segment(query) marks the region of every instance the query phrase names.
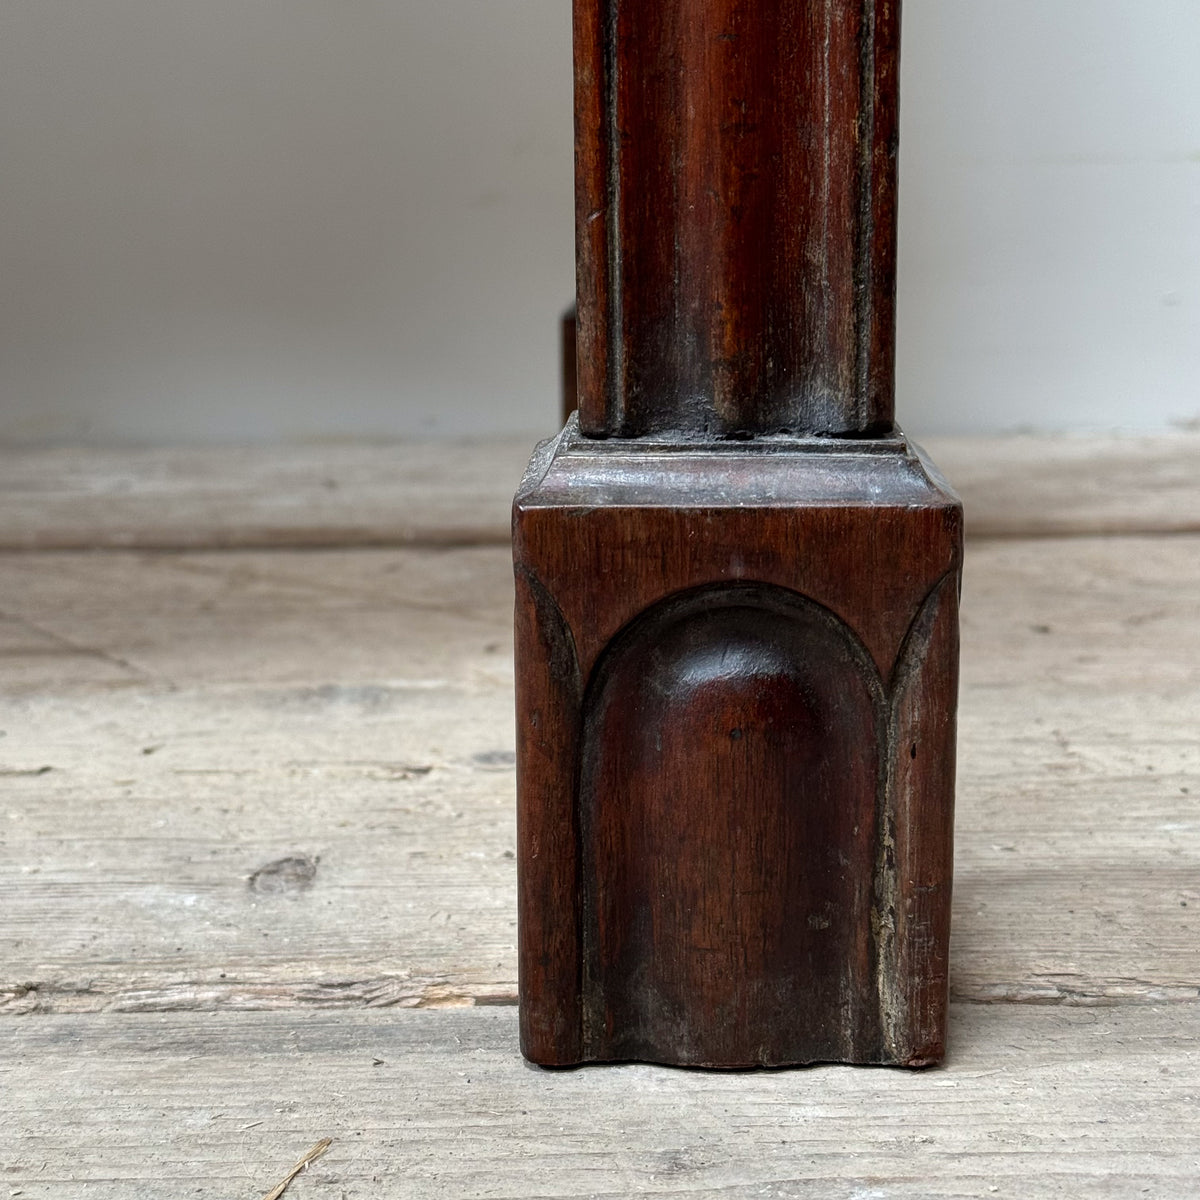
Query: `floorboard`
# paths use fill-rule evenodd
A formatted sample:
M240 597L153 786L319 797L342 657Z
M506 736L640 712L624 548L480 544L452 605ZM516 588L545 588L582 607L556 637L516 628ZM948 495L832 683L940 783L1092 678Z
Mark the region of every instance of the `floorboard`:
M0 1003L17 1012L511 1003L515 997L514 854L509 563L502 548L11 556L0 558L0 656L11 684L0 702L4 837L0 849ZM1080 1004L1194 1002L1200 997L1200 746L1195 733L1200 716L1200 537L992 541L971 546L966 571L952 990L959 1000L1012 998Z
M0 522L0 1197L260 1198L323 1136L335 1144L288 1192L290 1197L827 1197L866 1200L944 1196L1189 1196L1200 1173L1200 609L1200 436L1172 439L1009 439L941 444L937 452L968 498L953 943L951 1060L925 1074L836 1068L726 1076L636 1066L549 1074L523 1065L516 1048L511 569L505 544L507 496L525 449L474 447L450 458L425 448L351 447L290 452L7 452Z
M251 447L43 448L0 447L0 549L185 548L508 543L510 501L536 438L532 436L479 442L307 444ZM1152 436L1016 436L925 439L925 445L966 502L969 536L1017 537L1159 531L1200 532L1200 432Z
M0 1025L4 1056L0 1120L6 1132L1 1194L36 1200L78 1195L98 1200L224 1200L263 1196L308 1148L327 1136L333 1147L288 1191L289 1200L458 1200L480 1198L764 1197L833 1200L919 1200L926 1197L1180 1197L1191 1194L1200 1171L1200 1057L1192 1014L1179 1008L1096 1010L1002 1004L955 1006L948 1066L927 1072L837 1067L732 1075L628 1065L549 1073L523 1064L517 1052L514 1009L419 1012L46 1017Z

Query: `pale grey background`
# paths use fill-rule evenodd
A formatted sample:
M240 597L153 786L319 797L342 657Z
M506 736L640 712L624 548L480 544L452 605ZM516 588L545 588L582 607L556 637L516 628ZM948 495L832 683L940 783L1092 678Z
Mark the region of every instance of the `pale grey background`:
M0 0L0 439L11 441L169 442L548 431L557 421L556 320L573 293L569 0ZM1198 0L905 0L899 404L904 424L917 431L1168 427L1200 418L1200 7Z

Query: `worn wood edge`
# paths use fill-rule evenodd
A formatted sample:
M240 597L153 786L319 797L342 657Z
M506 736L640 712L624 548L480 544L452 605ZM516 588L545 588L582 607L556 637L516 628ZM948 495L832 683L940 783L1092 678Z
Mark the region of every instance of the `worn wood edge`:
M397 1008L434 1009L516 1006L517 982L477 984L459 980L383 976L370 979L256 983L206 978L165 983L153 981L131 987L109 978L71 984L63 980L26 986L0 985L0 1016L167 1013L261 1012Z
M479 985L456 980L421 981L408 978L382 977L362 980L314 980L310 982L255 984L203 979L156 986L126 987L112 980L73 985L60 981L49 985L0 987L0 1017L126 1014L257 1012L399 1009L438 1010L491 1007L514 1007L519 1003L516 982ZM1150 980L1106 980L1068 974L1029 978L1016 983L990 983L974 989L960 986L951 989L951 1003L963 1005L1013 1005L1091 1009L1193 1005L1200 1001L1200 983L1163 983Z
M829 1066L769 1072L729 1073L631 1065L542 1072L520 1061L513 1010L313 1014L121 1015L54 1017L4 1026L0 1122L6 1131L3 1182L22 1200L49 1200L82 1192L101 1200L225 1199L264 1194L313 1144L332 1138L331 1151L289 1190L290 1197L507 1198L670 1196L913 1200L933 1196L1115 1197L1186 1195L1200 1172L1200 1059L1191 1012L1152 1008L1094 1011L956 1006L950 1012L950 1053L943 1068L921 1072Z
M340 443L333 445L141 448L0 448L0 550L136 549L157 551L289 547L456 546L508 543L510 502L536 438L452 442ZM968 538L990 538L1200 532L1200 432L1150 436L1083 435L923 438L933 458L965 500Z

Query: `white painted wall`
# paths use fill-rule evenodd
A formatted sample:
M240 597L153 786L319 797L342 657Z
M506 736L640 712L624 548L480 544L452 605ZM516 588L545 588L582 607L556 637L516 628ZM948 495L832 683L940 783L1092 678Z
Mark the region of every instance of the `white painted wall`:
M1200 2L1196 0L905 0L898 389L901 415L909 425L932 431L1098 428L1156 429L1200 418Z
M556 319L573 292L569 4L561 0L0 0L0 439L144 442L548 431L557 411ZM917 432L1038 428L1161 428L1200 417L1200 7L1198 0L905 0L899 412Z

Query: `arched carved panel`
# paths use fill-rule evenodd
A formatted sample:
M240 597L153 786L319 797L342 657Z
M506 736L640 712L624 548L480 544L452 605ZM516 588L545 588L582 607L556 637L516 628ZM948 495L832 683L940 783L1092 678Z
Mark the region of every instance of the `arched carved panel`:
M874 926L886 732L885 703L876 668L853 634L830 611L778 587L722 586L667 600L627 628L604 653L585 695L578 801L581 848L584 1049L586 1058L661 1060L698 1065L762 1065L864 1058L881 1039Z

